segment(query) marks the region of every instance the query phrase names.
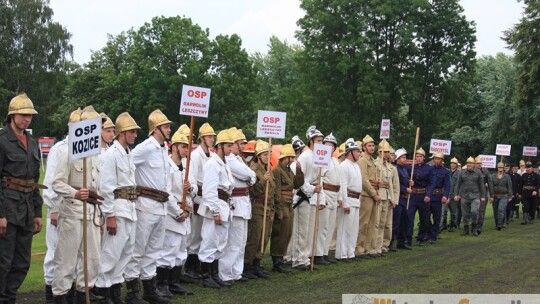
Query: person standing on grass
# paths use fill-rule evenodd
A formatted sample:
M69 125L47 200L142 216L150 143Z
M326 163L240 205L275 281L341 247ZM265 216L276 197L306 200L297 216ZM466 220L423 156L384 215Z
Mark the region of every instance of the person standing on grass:
M336 249L335 254L337 260L344 262L351 262L355 257L355 251L359 228L359 215L361 202L362 182L362 174L357 162L361 154L361 149L356 143L353 138L349 138L345 143L345 159L339 164L340 189L342 200L339 205L337 223Z
M532 164L526 164L526 172L522 176L522 199L523 209L522 220L521 224L524 225L533 223L529 216L529 212L534 208L535 208L534 204L536 199L538 198L540 185L540 176L533 172L533 168Z
M511 202L513 197L513 192L511 179L509 175L504 172L504 164L500 161L497 166L497 173L493 174L491 179L492 181L492 187L490 187L490 197L489 201L493 206L493 211L496 229L500 230L505 227L505 216L508 202Z
M407 165L407 151L402 148L396 151L396 167L399 179L399 200L398 205L394 208L393 213L392 238L390 249L395 248L410 250L412 250L411 242L407 240L406 236L408 227L408 222L409 218L407 212L407 198L412 192L410 178L410 166Z
M430 209L430 214L433 221L429 223L428 239L431 245L432 244L436 243L440 230L442 214L442 206L449 204L449 196L451 189L451 182L450 171L443 166L444 158L444 154L439 152L432 156L433 161L434 183L434 188L429 205Z
M137 136L137 132L140 128L128 112L124 112L117 117L114 135L115 139L112 145L105 152L100 155L101 160L100 193L105 198L101 208L106 220L106 225L102 236L101 253L102 258L96 283L95 293L108 304L110 300L115 303L123 303L121 296L121 287L124 280L123 273L132 255L136 236L135 232L137 217L135 207L137 196L135 177L135 167L129 146L134 144ZM143 302L139 298L139 304Z
M479 211L481 202L485 202L486 198L484 178L481 172L475 168L475 159L470 156L467 160L466 170L462 170L458 179L457 182L454 200L460 202L462 210L464 227L463 236L469 235L472 231L472 236L479 236L477 228L479 216Z
M38 145L33 136L27 131L34 115L38 114L31 101L26 94L22 93L11 100L8 107L8 113L5 126L0 131L0 178L2 182L0 189L0 303L16 303L18 289L26 277L30 264L32 239L33 235L39 233L42 228L42 207L43 201L39 191L39 179L40 157Z
M83 257L83 225L87 226L87 245L88 285L91 289L96 281L100 263L100 227L96 220L100 213L97 205L101 203L97 192L100 176L98 171L99 161L99 155L87 157L85 161L87 165L86 175L87 185L83 188L83 160L70 161L68 148L59 153L57 167L52 184L53 190L63 199L59 209L58 232L58 239L61 240L57 245L54 256L54 264L55 270L52 283L52 287L55 303L67 303L66 296L72 286L73 280L76 279L76 303L85 303L85 275L83 271L83 263L79 262ZM90 105L82 110L78 118L73 119L72 123L101 117ZM87 220L83 223L83 203L86 199L89 204L87 210Z

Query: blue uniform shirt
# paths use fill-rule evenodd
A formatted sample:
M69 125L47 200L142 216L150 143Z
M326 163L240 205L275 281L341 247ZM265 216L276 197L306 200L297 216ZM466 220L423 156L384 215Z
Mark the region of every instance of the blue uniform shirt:
M438 167L434 166L433 168L435 180L434 183L434 189L443 189L443 194L432 194L430 197L431 201L441 201L443 196L449 199L449 195L451 188L451 184L450 171L443 166Z
M420 165L416 163L414 170L414 174L413 178L414 184L413 188L426 188L426 194L421 196L427 196L431 198L433 190L434 190L435 182L434 168L432 166L425 164Z

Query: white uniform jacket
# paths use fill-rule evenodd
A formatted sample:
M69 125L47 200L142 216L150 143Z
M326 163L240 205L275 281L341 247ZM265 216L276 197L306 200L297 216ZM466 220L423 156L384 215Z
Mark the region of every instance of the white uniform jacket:
M340 185L339 169L340 163L336 158L332 157L330 163L328 167L324 172L323 183L328 183L334 185ZM337 201L342 199L341 195L341 191L336 192L332 191L324 190L325 200L327 207L334 209L337 207Z
M317 197L316 193L314 192L317 181L320 168L313 165L313 151L309 149L305 149L298 158L298 161L304 174L304 183L300 188L307 196L310 200L310 205L316 205L317 201L316 197ZM319 204L325 205L324 191L321 191L319 197ZM296 194L294 200L295 204L299 198ZM320 184L322 189L322 177Z
M113 216L126 218L132 221L137 221L135 206L135 201L120 198L114 199L114 190L120 187L136 187L135 174L136 168L133 160L133 156L129 149L124 149L120 143L115 140L112 146L105 151L101 156L101 164L100 193L104 199L103 205L101 207L103 213L105 217L111 217Z
M347 191L351 190L358 193L362 193L362 176L360 168L357 162L352 162L346 158L340 165L340 191L343 198L343 208L356 207L360 207L360 198L352 198L347 195Z
M207 218L213 219L215 214L219 214L222 221L228 221L231 212L229 202L219 199L218 194L218 188L225 191L230 194L231 194L234 187L232 183L233 179L229 166L216 154L214 153L206 164L203 169L205 173L203 179L203 187L202 192L203 196L203 200L198 210L198 214Z
M234 188L247 188L256 183L256 175L254 171L250 169L244 161L241 156L237 156L232 153L226 157L226 161L230 169L233 179L233 184ZM247 196L231 197L231 203L234 207L233 211L233 216L240 217L244 219L251 219L251 204L250 200L249 195L245 195Z
M136 172L135 177L137 185L145 186L170 193L171 184L170 183L171 161L168 154L166 145L161 146L153 136L151 136L135 147L132 151L133 160L136 167ZM176 204L169 195L169 203L161 203L152 199L143 197L139 197L136 204L136 209L149 214L160 215L167 215L167 205L172 203Z
M171 167L172 199L177 203L168 206L168 214L165 221L165 226L166 230L172 231L185 236L191 232L190 217L186 218L183 222L178 222L176 219L177 214L181 215L184 211L180 209L183 193L183 188L186 170L185 167L186 161L185 157L182 161L182 170L180 170L179 166L175 166ZM198 190L196 181L193 176L190 169L189 178L188 178L192 188L192 191L186 195L186 205L192 209L193 204L192 201Z
M63 140L56 143L50 150L47 156L47 164L45 176L42 183L49 188L43 190L43 199L44 203L51 212L58 212L62 201L62 198L53 190L52 185L54 178L55 172L58 165L58 154L62 151L67 150L67 138Z

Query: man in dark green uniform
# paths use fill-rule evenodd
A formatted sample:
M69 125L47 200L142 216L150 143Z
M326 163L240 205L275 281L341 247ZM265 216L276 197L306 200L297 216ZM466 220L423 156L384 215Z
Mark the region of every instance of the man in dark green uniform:
M30 99L24 93L17 96L11 100L5 126L0 132L0 177L1 181L0 192L0 304L16 303L17 291L24 280L30 265L32 236L40 231L42 227L42 214L41 207L43 202L38 187L40 159L40 154L36 140L26 130L32 121L33 115L37 114Z

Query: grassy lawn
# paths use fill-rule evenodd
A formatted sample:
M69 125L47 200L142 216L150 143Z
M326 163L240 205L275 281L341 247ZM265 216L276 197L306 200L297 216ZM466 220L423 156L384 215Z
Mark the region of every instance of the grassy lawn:
M258 303L341 303L341 294L346 293L519 293L536 294L540 293L539 261L540 253L540 221L536 220L536 224L523 226L516 221L503 231L495 231L491 207L489 205L484 231L480 237L462 237L459 232L444 232L438 244L419 247L415 246L413 251L400 251L380 258L351 263L341 263L329 266L320 266L318 271L314 273L295 271L289 274L272 274L269 280L256 280L245 283L238 283L231 287L218 290L205 289L198 284L187 286L195 292L195 296L185 297L175 297L172 303ZM21 289L21 303L43 303L43 298L35 298L43 294L43 256L34 256L30 272ZM33 253L45 252L44 232L35 237ZM267 269L271 269L271 259L267 256L262 262Z

